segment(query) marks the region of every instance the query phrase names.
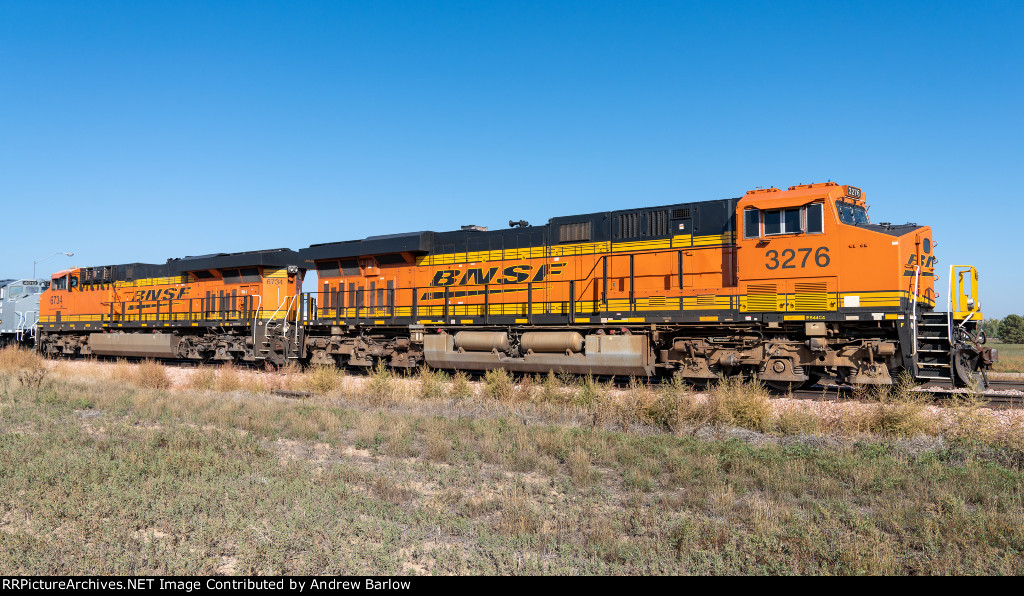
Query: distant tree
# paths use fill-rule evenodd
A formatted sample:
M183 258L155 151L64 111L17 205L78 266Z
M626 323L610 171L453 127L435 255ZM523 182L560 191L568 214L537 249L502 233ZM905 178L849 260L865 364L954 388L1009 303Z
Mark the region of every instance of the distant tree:
M1001 320L997 318L991 318L985 320L982 325L982 329L988 338L999 338L999 328Z
M1015 314L1011 314L1002 319L999 328L999 336L1001 340L1007 343L1012 343L1017 344L1024 343L1024 317Z

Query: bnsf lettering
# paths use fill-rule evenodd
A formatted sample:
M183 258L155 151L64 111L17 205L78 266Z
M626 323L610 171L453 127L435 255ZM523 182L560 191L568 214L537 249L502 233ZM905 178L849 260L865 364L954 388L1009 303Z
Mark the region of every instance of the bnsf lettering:
M501 284L515 284L528 282L541 282L549 277L561 275L566 263L551 263L535 268L531 265L515 265L504 268L499 276L499 267L483 268L471 268L464 271L460 270L442 270L435 272L431 285L438 286Z
M937 258L933 256L929 256L924 258L922 263L922 267L933 267L937 260ZM914 254L915 255L911 255L906 264L906 266L914 266L918 264L918 255Z
M135 292L134 296L134 300L138 301L163 300L176 300L181 299L188 294L188 286L177 289L170 288L162 290L140 290Z
M431 284L433 286L447 286L454 285L459 271L453 270L447 270L445 271L438 271L436 272Z

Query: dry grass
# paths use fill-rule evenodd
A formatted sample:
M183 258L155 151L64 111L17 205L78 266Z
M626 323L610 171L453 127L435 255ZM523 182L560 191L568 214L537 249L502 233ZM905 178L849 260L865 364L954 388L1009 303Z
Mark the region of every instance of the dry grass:
M809 407L798 404L787 408L776 411L776 415L774 423L776 431L784 435L809 435L818 433L822 426L819 415Z
M301 376L301 380L297 385L302 389L318 394L332 394L339 390L344 381L344 373L339 367L318 365L309 369Z
M523 487L517 485L501 499L501 513L495 528L501 533L513 536L523 536L534 534L539 527L539 517L532 507L530 496Z
M518 391L513 375L504 369L499 368L486 371L483 381L485 393L492 398L499 402L507 404L516 401Z
M988 346L997 349L999 353L999 361L994 364L993 370L999 372L1007 372L1024 373L1024 344L1017 344L1005 343L994 339L988 342Z
M371 404L379 406L396 402L396 396L397 380L395 374L383 361L379 361L377 365L373 368L364 386L364 392Z
M1020 574L1024 569L1024 452L992 446L1010 444L979 402L967 396L950 408L934 431L951 439L928 448L906 447L915 416L894 415L845 427L855 437L843 443L745 432L727 440L680 435L685 429L742 425L790 435L834 432L827 423L810 424L808 404L792 402L767 419L758 414L761 388L751 384L715 387L707 400L673 381L651 387L635 383L621 390L594 383L595 398L584 406L576 396L581 385L565 387L564 398L543 398L545 379L532 383L535 401L518 396L508 405L486 392L451 401L458 376L437 399L423 399L421 377L349 377L344 395L295 401L274 395L187 389L191 375L182 374L177 389L150 389L108 380L56 376L38 392L22 387L0 402L0 505L0 574L61 574L76 570L107 574L319 573L558 574ZM849 410L901 405L908 397L897 387ZM278 382L286 375L236 371L248 386ZM600 409L609 412L600 426L586 424ZM80 369L96 375L119 365ZM376 392L382 387L393 390L385 401Z
M934 435L938 426L934 418L926 414L926 407L935 399L930 394L914 391L916 384L909 374L904 373L894 381L893 385L876 387L870 391L870 400L876 402L875 406L866 410L863 416L858 422L863 431L888 436L898 436L909 437L921 434Z
M133 377L134 385L141 388L162 389L166 389L170 387L170 382L165 368L162 364L148 359L136 365Z
M112 367L108 369L109 373L109 378L116 383L129 386L133 384L135 377L135 366L124 359L118 358Z
M21 386L37 389L41 387L48 371L45 359L40 356L35 352L23 349L16 346L8 346L0 350L0 382L5 393L11 389L10 385L15 382Z
M34 351L26 350L16 346L7 346L0 350L0 372L15 372L24 369L32 369L45 368L45 360Z
M243 381L239 369L230 363L226 363L218 367L215 387L218 391L225 392L235 391L242 389L245 385Z
M1000 359L993 366L992 370L998 372L1009 372L1024 373L1024 356L1005 356L1000 353Z
M586 377L549 374L518 381L504 370L490 371L480 383L471 382L465 372L445 373L422 368L413 375L399 375L380 363L367 375L348 375L332 367L313 367L303 372L294 362L276 371L258 371L231 366L169 369L155 363L64 362L50 365L30 351L10 349L0 352L0 391L29 385L40 389L55 382L86 381L93 383L113 382L123 387L231 392L241 390L255 395L268 394L278 389L301 389L324 397L376 407L403 407L431 413L442 407L446 415L463 413L516 416L607 430L642 432L659 429L694 436L709 428L720 434L736 427L771 435L810 435L862 438L926 436L1013 449L1024 446L1024 428L1018 417L1011 424L986 407L978 396L961 396L940 409L905 376L890 387L862 388L856 396L867 403L831 402L821 404L774 398L760 385L727 378L703 392L695 392L676 377L653 386L634 379L624 389ZM566 460L566 454L548 451L520 464L548 469ZM410 451L407 442L381 440L381 449ZM443 441L434 439L434 455L443 461ZM22 380L12 370L40 371ZM485 457L503 461L500 447Z
M212 390L216 388L217 380L217 372L214 367L201 366L190 371L188 386L197 390Z
M475 392L466 373L462 371L457 371L451 376L450 395L453 399L463 400L474 396Z
M707 416L711 423L718 425L733 425L764 432L769 430L773 412L770 400L770 394L763 384L756 381L746 382L737 378L726 378L721 380L707 392Z
M554 371L550 371L539 384L541 388L540 395L541 400L546 402L559 403L563 401L565 397L564 385L559 378L555 375Z
M613 382L609 380L607 384L603 384L592 376L588 375L581 377L572 377L566 376L562 377L563 383L568 386L571 397L571 403L578 406L587 407L591 407L602 401L608 402L606 399L613 387Z
M587 450L581 445L577 444L573 448L566 459L566 464L569 476L576 485L583 486L587 486L592 484L598 479L599 475L594 469L591 461L591 457Z
M420 385L419 392L419 396L424 399L437 399L445 397L448 383L448 376L445 372L434 370L423 364L417 372L418 381Z

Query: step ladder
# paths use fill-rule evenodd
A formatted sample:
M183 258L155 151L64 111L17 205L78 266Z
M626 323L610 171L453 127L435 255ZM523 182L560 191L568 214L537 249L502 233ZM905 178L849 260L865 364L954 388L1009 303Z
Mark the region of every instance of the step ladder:
M916 349L917 377L921 379L954 381L954 372L951 365L951 344L949 334L949 328L948 312L928 312L920 314L920 319L917 323L917 344Z

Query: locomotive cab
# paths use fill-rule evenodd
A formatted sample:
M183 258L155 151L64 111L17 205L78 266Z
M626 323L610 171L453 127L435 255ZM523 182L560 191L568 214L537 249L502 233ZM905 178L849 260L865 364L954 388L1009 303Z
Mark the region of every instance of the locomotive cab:
M956 280L951 269L950 305L945 313L933 313L936 303L937 260L931 227L912 224L871 223L864 194L859 188L828 182L790 187L786 192L776 188L751 190L737 203L737 219L740 223L737 264L742 307L753 321L759 316L769 329L800 321L824 321L825 335L844 341L843 336L869 338L888 354L883 368L872 353L868 367L857 363L855 358L842 369L856 368L847 381L859 383L891 383L888 370L907 369L917 378L954 380L959 384L971 384L997 356L981 347L973 331L982 317L977 299L976 271L960 271Z

